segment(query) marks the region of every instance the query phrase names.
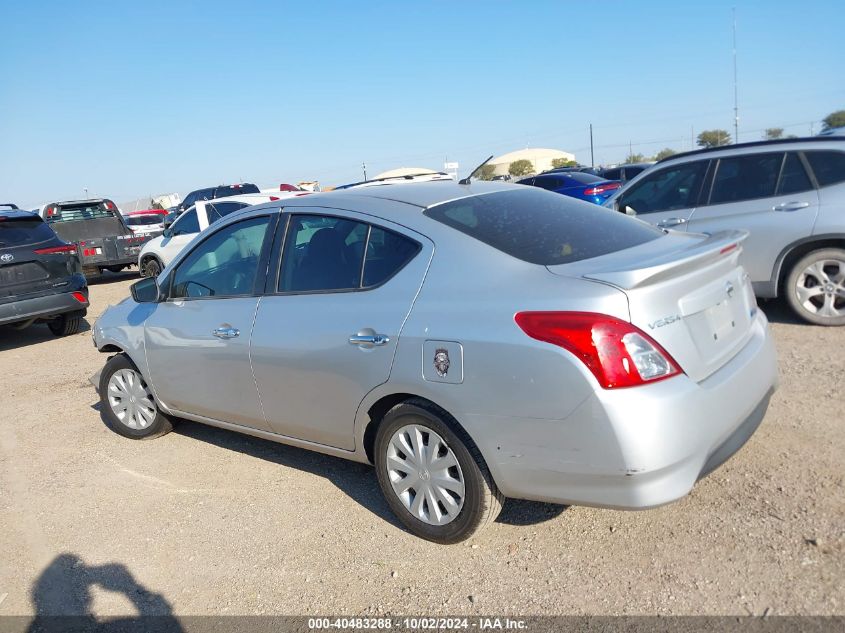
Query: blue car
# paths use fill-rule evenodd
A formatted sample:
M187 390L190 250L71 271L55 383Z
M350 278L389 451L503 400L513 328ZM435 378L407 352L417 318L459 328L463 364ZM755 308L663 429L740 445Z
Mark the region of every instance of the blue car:
M544 173L518 181L517 184L534 186L589 202L601 205L622 185L621 181L615 180L608 180L591 174L580 172L559 172L557 173Z

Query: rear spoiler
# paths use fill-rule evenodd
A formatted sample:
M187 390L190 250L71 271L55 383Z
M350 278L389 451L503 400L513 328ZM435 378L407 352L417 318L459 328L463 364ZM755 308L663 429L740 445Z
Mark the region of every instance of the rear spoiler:
M710 235L692 245L662 253L638 261L625 268L613 268L609 266L604 270L600 267L582 275L585 278L608 283L625 290L657 282L669 277L678 276L706 265L728 255L737 256L741 250L741 245L747 238L750 232L742 230L729 230Z

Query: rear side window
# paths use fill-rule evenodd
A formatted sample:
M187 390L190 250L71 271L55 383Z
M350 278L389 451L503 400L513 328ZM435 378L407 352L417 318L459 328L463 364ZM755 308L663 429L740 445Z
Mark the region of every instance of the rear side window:
M56 234L43 220L37 217L31 218L12 218L0 216L0 247L12 247L38 243L57 238Z
M616 212L607 209L576 202L566 197L533 188L524 190L501 192L465 198L434 206L423 212L428 216L507 254L530 263L542 265L556 265L574 262L633 247L651 241L663 235L660 230Z
M617 180L621 179L622 170L618 168L606 170L602 172L602 176L606 179L611 180Z
M563 186L564 186L557 177L537 177L534 179L533 186L538 187L542 189L549 190L554 190Z
M215 221L249 205L238 202L219 202L215 203L210 203L206 205L210 223Z
M716 204L749 200L773 196L778 179L783 158L783 153L772 153L770 154L754 154L720 159L713 182L709 203Z
M570 172L565 175L565 179L576 182L566 183L574 187L577 183L586 185L604 181L606 179L588 173L580 172Z
M106 207L105 203L82 203L57 207L53 215L47 215L47 222L52 223L85 220L96 219L110 217L114 217L114 212L110 209Z
M805 155L809 162L818 183L822 187L838 183L845 182L845 153L837 151L806 151Z
M793 152L789 152L786 156L776 191L776 195L784 195L811 190L813 186L806 171L802 162L797 154Z
M279 285L279 292L343 291L364 289L384 283L405 266L420 250L419 244L409 238L379 227L349 219L329 216L296 215L291 218L284 248Z

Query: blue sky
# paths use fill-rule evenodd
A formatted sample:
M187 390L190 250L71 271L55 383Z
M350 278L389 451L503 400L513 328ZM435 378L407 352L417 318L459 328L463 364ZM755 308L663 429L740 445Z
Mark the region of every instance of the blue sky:
M785 127L789 133L808 134L831 111L845 108L845 39L840 35L845 11L840 1L625 2L609 0L599 3L553 2L178 2L19 2L0 0L3 41L0 51L0 202L12 201L25 206L83 195L83 189L119 200L244 180L264 186L317 178L327 186L360 179L363 160L370 175L397 166L441 167L447 157L467 170L488 156L529 146L563 149L590 163L588 124L593 122L596 163L622 161L632 141L634 151L651 154L664 147L689 150L691 130L733 127L733 76L731 50L731 7L737 6L740 140L757 140L765 127Z

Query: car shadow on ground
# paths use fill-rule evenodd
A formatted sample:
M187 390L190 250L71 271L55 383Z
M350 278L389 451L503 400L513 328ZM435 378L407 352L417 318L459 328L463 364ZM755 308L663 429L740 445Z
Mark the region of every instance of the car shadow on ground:
M774 323L797 325L811 325L798 317L783 298L777 299L763 300L758 300L758 305L770 321Z
M151 591L137 581L125 566L116 562L102 565L88 565L75 554L64 553L57 556L42 572L34 584L30 593L35 615L28 628L29 632L42 631L90 630L103 631L137 631L155 630L179 632L184 629L173 614L172 606L163 595ZM94 588L122 595L137 611L137 616L122 617L99 620L92 611Z
M359 504L383 520L400 529L407 531L396 518L390 509L382 494L373 468L367 465L218 428L181 419L174 431L186 437L206 442L225 449L237 451L253 457L327 478L338 488ZM544 522L559 516L567 507L558 505L526 501L507 500L497 522L512 525L531 525Z
M16 329L10 326L0 326L0 352L45 342L59 338L52 334L47 325L38 323L22 329ZM79 333L87 332L91 330L91 326L87 320L83 318L80 324Z

